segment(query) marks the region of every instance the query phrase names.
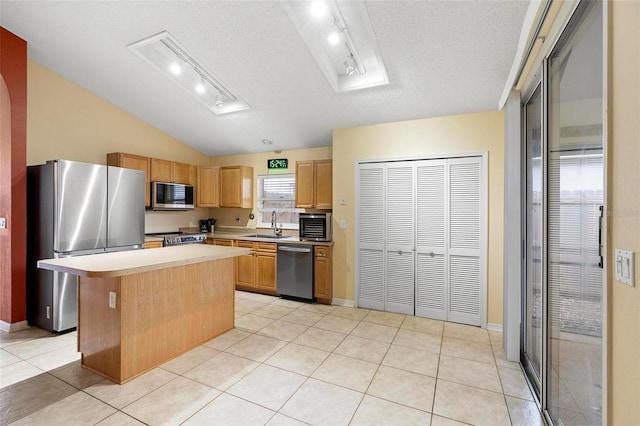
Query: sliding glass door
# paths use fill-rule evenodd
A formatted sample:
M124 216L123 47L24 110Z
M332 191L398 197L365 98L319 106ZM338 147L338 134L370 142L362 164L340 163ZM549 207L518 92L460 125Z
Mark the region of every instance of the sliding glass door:
M601 424L602 372L602 315L603 277L599 255L601 212L604 201L603 170L603 63L602 2L583 2L548 61L549 76L548 193L548 315L547 407L553 420L565 424Z
M523 155L524 176L523 223L524 244L521 359L547 418L555 424L568 425L602 424L603 350L603 277L601 252L602 218L604 200L603 97L603 3L596 1L582 1L575 12L555 47L545 62L543 76L524 106Z

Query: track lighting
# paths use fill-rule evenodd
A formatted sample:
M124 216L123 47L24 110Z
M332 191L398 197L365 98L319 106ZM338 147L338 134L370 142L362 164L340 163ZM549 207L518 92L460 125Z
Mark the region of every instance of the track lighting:
M218 97L217 95L215 106L219 108L223 106L224 104L225 98L221 91L220 93L219 91Z
M180 74L182 69L181 65L177 60L170 65L170 70L173 74L178 75Z
M345 69L345 74L348 75L353 75L357 70L357 65L352 53L345 59L344 63Z
M205 79L201 78L200 82L196 85L195 90L199 93L201 94L205 92L205 89L204 80Z
M160 33L129 45L128 48L145 60L205 105L216 114L221 114L244 110L250 108L246 103L226 87L215 75L194 59L180 43L167 32L164 31Z

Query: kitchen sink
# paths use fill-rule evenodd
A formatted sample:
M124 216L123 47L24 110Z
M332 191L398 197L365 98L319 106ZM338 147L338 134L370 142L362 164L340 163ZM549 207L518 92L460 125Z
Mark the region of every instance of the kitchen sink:
M276 236L272 234L251 234L247 235L243 235L242 237L255 238L259 238L278 239L285 238L288 236Z

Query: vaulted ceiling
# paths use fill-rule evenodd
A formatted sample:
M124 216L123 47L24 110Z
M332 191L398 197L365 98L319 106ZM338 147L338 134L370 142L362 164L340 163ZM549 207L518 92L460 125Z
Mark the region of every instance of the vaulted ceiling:
M324 146L331 145L332 129L387 122L495 110L514 57L528 0L480 0L364 1L390 81L390 85L342 93L333 90L279 1L18 1L0 0L0 25L28 41L30 58L208 156ZM194 98L131 52L127 45L167 29L196 59L212 71L250 106L250 110L216 116ZM263 139L274 141L270 147L261 143Z

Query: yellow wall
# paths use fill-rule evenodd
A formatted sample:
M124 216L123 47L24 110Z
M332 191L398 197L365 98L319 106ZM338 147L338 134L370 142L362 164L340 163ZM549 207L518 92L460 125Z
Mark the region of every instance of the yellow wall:
M426 156L441 154L473 152L488 152L489 171L488 176L489 201L488 206L488 261L487 322L502 325L503 196L504 118L503 113L498 111L401 122L333 130L333 162L334 264L334 297L354 301L354 234L355 160ZM348 229L342 230L334 225L346 219ZM339 201L344 196L347 205L340 205Z
M231 165L242 165L253 167L254 177L254 209L226 208L214 208L210 209L211 216L217 219L216 226L244 227L255 228L257 222L258 210L257 185L257 176L262 175L280 173L295 173L295 161L330 159L332 156L332 146L314 148L293 150L287 150L277 153L272 151L260 153L213 157L210 159L210 165L224 166ZM288 159L289 169L269 172L267 168L267 159L284 158ZM256 219L250 220L249 214L253 211ZM239 223L234 219L241 218Z
M27 131L27 165L41 164L53 159L64 159L105 165L107 152L123 152L199 165L208 165L209 158L188 146L37 63L29 59L27 73L28 96ZM180 226L196 225L198 219L207 217L208 209L195 209L194 211L182 213L162 212L146 212L146 232L156 232L174 230Z
M610 1L609 6L610 17L609 28L609 49L610 54L609 73L608 190L608 266L609 324L608 355L609 370L608 399L609 416L607 424L622 425L640 425L640 197L640 1ZM615 265L613 252L614 248L635 251L635 288L627 286L615 281Z

